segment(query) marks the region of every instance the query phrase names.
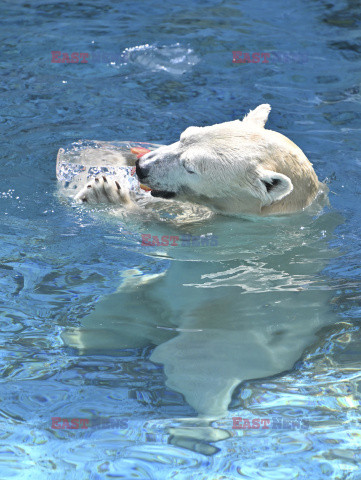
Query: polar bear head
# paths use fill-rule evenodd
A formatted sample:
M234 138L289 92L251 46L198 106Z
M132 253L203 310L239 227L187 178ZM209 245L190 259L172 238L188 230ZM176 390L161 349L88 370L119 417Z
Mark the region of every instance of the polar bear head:
M243 119L205 127L189 127L180 135L180 140L168 146L162 147L145 155L137 161L137 174L140 181L151 188L153 196L193 202L205 205L219 212L235 215L240 214L253 214L264 215L280 213L289 213L301 210L312 203L320 188L320 184L311 164L301 149L286 137L278 133L264 128L271 108L268 104L262 104L252 111Z

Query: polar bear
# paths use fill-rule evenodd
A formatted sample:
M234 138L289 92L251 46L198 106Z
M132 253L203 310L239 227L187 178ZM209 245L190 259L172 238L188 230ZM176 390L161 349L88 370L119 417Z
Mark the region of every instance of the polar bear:
M151 189L151 196L190 202L206 206L217 212L229 215L249 214L254 215L266 215L291 213L302 210L311 204L322 187L310 162L300 148L282 134L264 128L271 108L269 104L262 104L248 114L242 121L238 120L205 127L189 127L181 135L179 141L146 154L137 161L136 172L140 181ZM79 192L76 198L84 202L94 203L105 202L135 206L130 193L124 184L103 177L96 179Z
M207 429L210 421L226 417L234 390L242 381L272 376L291 369L306 347L314 341L316 333L322 326L336 321L329 308L330 292L318 286L318 275L331 255L327 247L325 232L333 230L336 221L312 216L309 211L319 193L328 190L318 179L312 165L301 150L285 136L264 128L271 106L264 104L250 112L244 119L206 127L189 127L181 136L178 142L156 149L140 158L136 165L138 178L152 189L149 204L163 199L170 205L176 201L201 205L223 215L216 215L189 228L193 235L203 233L204 226L218 235L220 246L201 250L184 249L185 253L168 246L154 248L156 258L171 258L166 269L153 278L136 270L127 273L117 292L100 300L90 315L82 319L80 327L69 329L62 334L65 343L82 351L131 348L152 346L151 361L163 366L168 387L182 395L198 415L197 433L179 428L172 431L174 444L192 445L196 436L203 448L205 441L225 438L225 433ZM101 176L87 185L75 197L80 201L92 203L106 202L131 209L138 208L137 200L120 181ZM176 233L170 222L141 222L143 217L139 217L139 231L149 227L168 235L185 232L185 227L178 225Z

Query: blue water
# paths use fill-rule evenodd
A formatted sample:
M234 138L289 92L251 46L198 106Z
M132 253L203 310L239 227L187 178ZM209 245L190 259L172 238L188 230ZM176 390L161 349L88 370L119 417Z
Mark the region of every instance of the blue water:
M0 187L1 277L1 426L0 477L19 479L131 479L271 478L276 479L359 479L361 436L359 426L361 364L360 341L360 152L360 7L357 2L316 1L292 2L212 1L171 2L145 1L21 2L2 1L1 14L6 21L0 31L1 119L2 138ZM189 249L161 252L141 248L140 233L175 232L150 224L124 223L60 200L56 193L55 161L58 149L78 139L144 141L167 144L177 140L188 125L208 125L238 118L262 102L273 105L268 127L290 136L306 153L321 180L328 178L331 206L318 216L290 227L265 222L264 244L247 223L245 237L239 234L237 221L219 218L180 228L181 234L217 234L218 244L214 250ZM324 308L330 315L319 323L318 340L313 339L292 370L279 377L240 384L234 393L228 417L218 422L230 435L203 454L188 445L172 445L168 429L180 418L193 418L196 414L180 392L168 387L162 365L149 360L155 343L124 346L115 351L81 352L64 344L60 336L68 327L77 327L105 295L115 292L123 272L131 269L148 274L167 273L171 263L180 264L182 292L189 284L193 305L214 301L212 322L219 321L225 310L215 304L223 301L234 323L243 310L238 295L240 283L262 294L265 307L286 280L286 273L276 278L266 276L263 285L252 278L252 265L277 268L273 252L300 265L299 287L311 279L315 286L315 310L326 298ZM232 429L232 416L303 418L309 422L309 429L240 432ZM102 429L52 429L52 417L106 419ZM232 64L233 51L274 52L268 64ZM90 53L88 64L51 63L51 51ZM311 274L297 249L301 223L309 262L316 266ZM245 311L250 313L254 305L245 294ZM248 281L239 280L240 271L249 273ZM136 240L123 235L130 228Z

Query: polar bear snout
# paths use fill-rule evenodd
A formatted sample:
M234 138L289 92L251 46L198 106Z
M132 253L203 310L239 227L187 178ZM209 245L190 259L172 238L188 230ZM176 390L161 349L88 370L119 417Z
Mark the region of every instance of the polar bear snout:
M141 159L138 159L135 164L136 166L136 174L139 180L144 180L148 176L150 167L149 166L149 165L140 165L140 163Z
M159 160L152 158L156 155L151 152L142 157L136 161L136 173L139 180L144 183L151 188L151 195L154 197L158 197L166 199L174 198L176 194L173 190L165 189L163 185L159 190L158 186L159 180L156 182L153 178L152 180L151 170L154 170L154 166L159 167Z

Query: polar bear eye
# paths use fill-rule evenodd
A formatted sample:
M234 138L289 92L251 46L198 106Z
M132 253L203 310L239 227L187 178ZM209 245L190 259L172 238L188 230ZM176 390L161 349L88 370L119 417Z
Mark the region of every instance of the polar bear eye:
M187 173L192 174L196 174L196 172L192 167L192 162L193 161L189 160L188 156L184 155L183 154L180 158L180 162L182 167L186 170Z

